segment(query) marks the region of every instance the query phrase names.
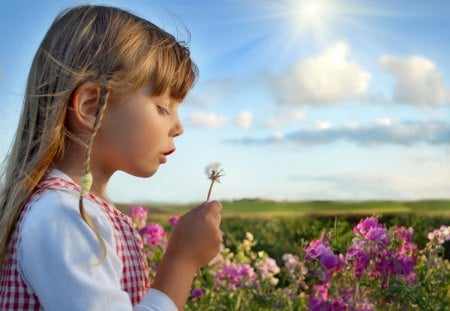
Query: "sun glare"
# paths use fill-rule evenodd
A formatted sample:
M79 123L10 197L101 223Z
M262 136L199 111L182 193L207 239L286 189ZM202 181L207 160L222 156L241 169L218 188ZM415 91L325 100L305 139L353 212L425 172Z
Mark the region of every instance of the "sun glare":
M285 59L301 53L306 53L310 50L324 50L336 42L348 38L347 33L354 33L358 35L357 39L366 43L367 33L380 33L377 28L369 27L364 17L373 17L394 16L392 12L382 10L370 2L353 0L280 0L276 1L270 0L249 0L248 4L251 11L262 11L260 15L249 17L247 21L258 20L263 20L266 26L258 40L270 39L271 43L265 42L265 47L271 45L271 49L276 55L275 68L279 68ZM370 40L366 45L375 45ZM276 45L271 41L276 40Z
M290 0L286 3L286 10L289 11L290 21L290 30L294 37L303 36L308 36L317 43L326 41L327 36L330 32L331 22L336 12L333 7L333 0Z
M326 23L326 19L333 13L330 6L330 3L324 0L311 0L307 1L298 1L291 2L294 8L292 17L296 25L301 28L300 31L306 31L315 32L324 28L327 27Z
M302 16L309 19L318 19L321 17L322 11L322 7L320 3L306 3L300 10L300 12L301 16Z

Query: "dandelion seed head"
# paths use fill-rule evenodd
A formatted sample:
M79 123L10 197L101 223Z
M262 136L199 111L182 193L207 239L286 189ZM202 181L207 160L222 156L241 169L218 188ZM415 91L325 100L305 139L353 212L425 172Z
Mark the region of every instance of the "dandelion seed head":
M220 162L213 162L211 163L205 167L205 172L209 179L215 182L220 182L220 177L224 176L224 172L223 168L220 168Z

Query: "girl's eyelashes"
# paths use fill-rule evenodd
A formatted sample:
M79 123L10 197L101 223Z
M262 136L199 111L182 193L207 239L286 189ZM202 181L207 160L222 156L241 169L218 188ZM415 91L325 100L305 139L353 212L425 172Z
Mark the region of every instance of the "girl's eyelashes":
M166 114L168 115L170 114L169 110L165 107L158 105L157 106L158 111L162 114Z

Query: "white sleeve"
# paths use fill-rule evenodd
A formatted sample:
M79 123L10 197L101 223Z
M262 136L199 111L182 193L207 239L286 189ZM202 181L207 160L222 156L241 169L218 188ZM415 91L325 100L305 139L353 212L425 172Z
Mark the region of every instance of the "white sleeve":
M101 264L97 264L100 257L100 250L99 243L94 233L84 222L78 212L78 198L72 194L64 192L47 191L33 204L32 208L27 214L22 224L18 249L18 260L23 278L36 294L44 310L63 310L118 311L133 310L131 302L127 293L121 289L122 263L116 252L113 227L106 215L96 206L87 200L85 206L88 213L105 238L106 248L106 258ZM155 289L151 289L145 295L140 305L135 306L134 310L156 311L177 310L176 306L168 296Z
M133 311L178 311L178 310L175 304L167 295L160 291L156 289L151 288L146 294L140 304L134 307Z

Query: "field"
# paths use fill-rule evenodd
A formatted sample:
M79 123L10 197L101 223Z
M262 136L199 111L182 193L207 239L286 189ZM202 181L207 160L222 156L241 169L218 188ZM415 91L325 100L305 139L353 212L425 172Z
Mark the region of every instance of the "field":
M244 199L235 201L222 201L223 209L223 216L227 218L233 217L254 218L265 218L277 216L323 216L348 215L401 214L416 214L426 216L434 216L450 218L450 200L396 201L303 201L299 202L281 201L272 201L256 199ZM150 217L163 218L172 215L179 215L198 205L197 203L187 204L168 204L148 203L150 204L141 204L148 209ZM131 205L117 204L118 208L128 214Z
M272 201L257 199L245 199L234 201L222 201L223 209L222 228L224 232L224 241L227 246L234 250L234 244L248 232L252 232L258 241L256 250L264 250L276 258L281 258L282 253L295 250L299 241L315 239L323 230L334 229L339 235L339 245L335 245L336 248L344 248L351 238L351 230L363 217L376 216L388 227L395 226L413 227L415 232L414 238L419 247L423 247L427 241L428 232L443 225L450 226L450 200L396 201L306 201L302 202ZM175 215L180 215L200 204L160 204L155 203L142 205L148 210L148 221L160 222L168 229L168 217ZM117 204L118 208L129 215L131 205ZM450 258L450 245L446 245L446 256ZM277 239L282 236L282 240Z
M185 307L186 310L398 310L447 310L450 300L450 200L434 200L405 202L389 201L346 202L341 201L277 202L253 199L222 202L223 210L222 225L224 247L219 256L194 279L191 295ZM152 277L161 258L175 218L199 204L173 205L155 204L129 206L117 204L118 208L131 215L143 238Z

